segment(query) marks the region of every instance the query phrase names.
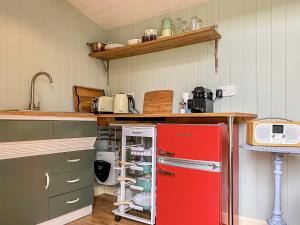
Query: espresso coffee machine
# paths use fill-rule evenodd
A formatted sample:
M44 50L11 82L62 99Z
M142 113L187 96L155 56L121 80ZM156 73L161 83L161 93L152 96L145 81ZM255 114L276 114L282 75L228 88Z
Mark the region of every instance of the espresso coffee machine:
M191 112L194 113L206 113L213 112L213 102L214 104L213 96L213 92L209 89L202 87L196 87L192 93L193 93L193 99L190 99L188 103L188 106L191 107Z

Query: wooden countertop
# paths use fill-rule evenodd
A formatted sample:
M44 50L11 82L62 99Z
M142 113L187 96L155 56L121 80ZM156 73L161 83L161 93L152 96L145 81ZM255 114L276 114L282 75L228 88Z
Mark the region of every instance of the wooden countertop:
M142 122L140 121L147 122L158 122L181 123L226 123L229 117L233 117L235 122L239 123L254 119L258 116L255 114L248 113L230 112L225 112L223 113L203 113L181 114L101 114L97 115L98 124L104 126L112 123L129 122L137 122L135 121Z
M33 120L72 120L91 121L96 121L96 117L94 114L90 113L86 113L66 112L48 112L40 111L20 110L0 110L0 119L5 119L10 120L8 119L24 120L28 119Z

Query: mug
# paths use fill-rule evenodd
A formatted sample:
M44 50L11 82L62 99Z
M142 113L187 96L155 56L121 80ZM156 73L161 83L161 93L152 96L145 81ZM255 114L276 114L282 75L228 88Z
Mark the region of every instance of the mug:
M131 39L129 40L128 41L128 45L134 45L142 43L142 40L140 39Z

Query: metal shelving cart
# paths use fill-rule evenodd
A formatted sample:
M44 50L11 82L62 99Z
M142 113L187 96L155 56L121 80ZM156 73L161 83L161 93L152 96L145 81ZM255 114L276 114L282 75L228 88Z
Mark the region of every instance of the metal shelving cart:
M122 148L120 166L115 168L121 174L117 179L119 183L116 193L116 200L114 204L117 208L113 212L115 215L115 220L120 221L122 217L148 224L154 225L155 223L156 211L155 200L156 166L156 130L155 125L138 125L122 125Z

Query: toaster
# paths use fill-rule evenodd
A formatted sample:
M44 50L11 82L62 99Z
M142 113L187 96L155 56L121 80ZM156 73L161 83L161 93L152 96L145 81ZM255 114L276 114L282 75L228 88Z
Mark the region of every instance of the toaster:
M113 113L113 109L114 101L113 97L107 96L101 96L100 98L99 96L98 105L98 112L101 113Z

